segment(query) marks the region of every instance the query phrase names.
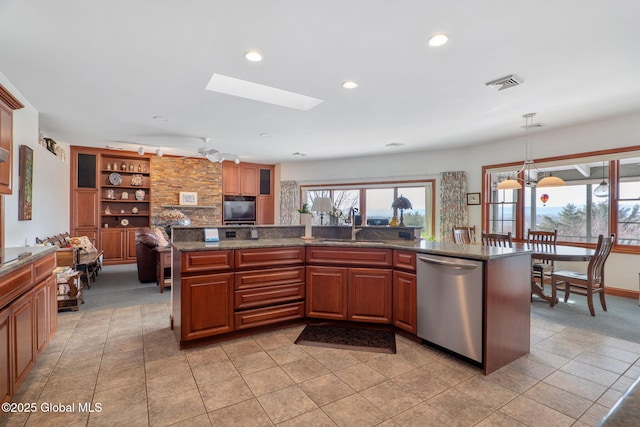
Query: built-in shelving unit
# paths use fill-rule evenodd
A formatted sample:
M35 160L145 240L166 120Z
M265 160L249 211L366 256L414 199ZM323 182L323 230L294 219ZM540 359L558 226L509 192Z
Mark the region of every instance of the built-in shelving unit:
M100 202L101 206L100 213L102 228L108 228L129 227L134 228L150 226L150 163L148 158L133 158L120 155L109 156L104 153L101 157L100 174Z

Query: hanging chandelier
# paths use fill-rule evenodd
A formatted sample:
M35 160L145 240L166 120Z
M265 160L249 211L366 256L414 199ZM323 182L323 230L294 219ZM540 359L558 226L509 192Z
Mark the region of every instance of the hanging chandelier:
M497 189L504 190L522 189L523 185L533 187L554 187L567 185L561 178L549 174L538 181L534 178L540 171L535 165L531 155L531 150L529 138L529 129L532 125L532 121L536 113L529 113L522 116L525 120L525 160L523 165L516 173L515 179L509 176L504 180L498 183ZM517 177L524 171L524 179Z

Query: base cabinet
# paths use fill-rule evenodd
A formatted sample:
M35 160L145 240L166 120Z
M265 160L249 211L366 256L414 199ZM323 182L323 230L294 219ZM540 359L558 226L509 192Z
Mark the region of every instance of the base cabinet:
M409 273L401 271L394 271L393 278L393 325L414 334L417 334L417 281L415 273Z
M36 337L34 331L35 324L33 291L29 291L14 303L12 309L12 315L13 357L13 369L14 387L17 389L24 380L35 362L36 355L35 350Z
M348 268L342 267L307 266L306 273L306 313L307 317L322 318L336 320L347 320L347 298L348 292L347 288L348 272Z
M392 271L390 270L367 268L350 268L348 278L348 309L347 316L348 320L355 321L378 323L391 323L392 319Z
M10 307L0 311L0 398L3 402L10 401L12 394L11 367L11 351L12 347L11 342L11 310Z
M12 399L36 362L38 356L47 345L51 335L57 328L57 319L56 282L55 277L51 274L55 263L55 252L38 259L33 263L28 264L0 276L0 299L2 303L0 310L0 397L3 403Z
M109 264L120 263L134 261L136 260L135 237L135 229L131 228L118 228L114 229L105 229L101 231L101 246L104 252L103 257L103 264Z
M199 276L187 277L182 279L183 298L182 302L183 306L182 313L188 312L189 316L183 317L183 340L191 340L234 331L233 299L234 295L234 273L220 273Z

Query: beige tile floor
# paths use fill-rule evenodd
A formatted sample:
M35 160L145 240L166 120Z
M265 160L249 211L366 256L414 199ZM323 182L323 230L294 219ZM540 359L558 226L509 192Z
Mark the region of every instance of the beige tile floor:
M595 425L640 373L640 344L620 340L533 319L531 329L531 353L486 377L480 370L397 335L397 355L327 349L292 344L303 327L299 326L180 352L168 324L168 308L165 303L116 309L61 314L58 331L16 396L14 402L36 403L38 408L51 404L76 405L72 413L50 412L0 414L1 425L52 426L270 426L412 426L576 426ZM79 412L77 402L101 404L102 412Z

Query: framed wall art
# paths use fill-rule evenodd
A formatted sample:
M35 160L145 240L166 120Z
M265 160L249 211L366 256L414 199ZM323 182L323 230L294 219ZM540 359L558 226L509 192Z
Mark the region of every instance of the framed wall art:
M186 206L196 206L197 204L197 192L179 192L179 205Z
M481 204L480 197L480 193L467 193L467 205L479 205Z
M33 178L33 150L29 147L25 145L20 145L19 150L19 205L18 220L32 220L32 202L33 188L32 184Z

